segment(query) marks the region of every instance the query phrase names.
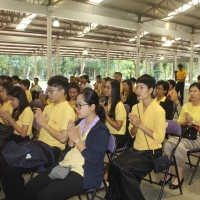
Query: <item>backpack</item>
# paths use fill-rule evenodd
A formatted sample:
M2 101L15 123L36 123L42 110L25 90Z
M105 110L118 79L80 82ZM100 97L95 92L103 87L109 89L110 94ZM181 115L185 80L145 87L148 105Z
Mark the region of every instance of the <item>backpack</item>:
M28 141L22 142L17 144L13 141L7 143L2 150L2 154L10 167L16 167L31 168L38 167L39 171L43 171L44 169L44 164L48 162L49 161L46 156L43 150L44 148L51 155L53 163L54 163L54 155L53 151L50 146L43 142L39 141L34 141L30 140Z

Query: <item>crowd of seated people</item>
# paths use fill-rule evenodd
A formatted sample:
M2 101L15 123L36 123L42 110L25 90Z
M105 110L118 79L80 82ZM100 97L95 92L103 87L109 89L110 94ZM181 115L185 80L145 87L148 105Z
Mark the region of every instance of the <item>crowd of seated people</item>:
M70 149L63 160L58 165L65 167L71 164L77 165L77 168L71 170L70 174L64 179L59 181L49 178L51 171L56 165L52 165L52 160L49 158L46 166L50 167L28 183L26 190L22 174L33 172L37 170L36 168L23 168L17 169L9 166L4 157L1 156L1 168L0 168L2 188L5 195L5 200L46 199L57 199L58 193L62 194L60 199L66 199L78 194L90 188L98 188L100 179L94 177L99 177L103 164L103 158L105 154L107 146L109 133L115 136L117 143L117 148L123 147L127 141L127 124L130 123L128 132L134 140L131 148L116 158L110 167L108 173L108 178L111 195L113 199L137 199L144 199L143 195L140 189L140 183L143 177L153 169L151 158L147 152L149 146L155 158L162 156L162 146L165 136L165 119L173 119L174 104L178 105L178 95L174 89L176 82L172 80L165 81L161 80L156 83L155 79L148 75L143 75L137 79L133 78L122 81L122 74L119 72L114 72L113 79L109 77L103 78L99 75L96 76L96 81L93 87L90 83L89 76L85 75L78 77L70 76L70 84L67 78L60 76L55 76L50 78L47 83L48 87L44 94L42 89L38 83L39 79L35 78L30 90L30 81L27 79L22 80L17 76L10 77L6 76L0 76L0 96L1 100L0 113L0 124L7 126L13 127L13 133L5 138L0 138L0 150L8 141L14 141L18 143L29 140L30 138L34 116L39 126L39 136L38 140L47 144L52 148L55 155L57 155L67 147ZM183 126L189 124L194 124L199 126L200 121L197 116L200 99L198 97L200 86L196 83L190 86L190 98L191 102L183 106L181 113L177 121ZM185 160L185 153L189 148L183 140L177 151L177 157L180 161L178 164L181 183L183 182L183 163ZM168 156L170 152L177 139L172 137L166 143L164 147ZM42 109L30 109L34 101L42 101ZM176 189L178 183L176 178L171 185L169 189ZM83 163L88 166L93 174L89 174L84 167L82 169ZM91 175L95 179L92 185L87 182ZM124 104L128 104L130 108L128 116ZM101 148L97 145L91 145L102 140ZM189 146L199 145L199 141L197 141ZM167 181L171 180L171 176L167 176ZM65 185L65 190L62 190L61 185ZM151 98L153 93L155 94L155 99ZM98 135L101 130L102 135ZM104 102L99 100L103 98Z

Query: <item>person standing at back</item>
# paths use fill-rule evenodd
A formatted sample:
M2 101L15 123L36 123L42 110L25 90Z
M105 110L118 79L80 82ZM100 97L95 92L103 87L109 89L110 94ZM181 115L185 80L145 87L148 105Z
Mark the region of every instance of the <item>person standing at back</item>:
M180 90L180 94L181 100L180 98L180 103L181 107L183 105L184 97L184 89L186 76L186 72L183 68L183 66L184 65L180 64L178 66L178 72L176 74L176 79L177 83L175 89L177 91L177 95L178 94Z

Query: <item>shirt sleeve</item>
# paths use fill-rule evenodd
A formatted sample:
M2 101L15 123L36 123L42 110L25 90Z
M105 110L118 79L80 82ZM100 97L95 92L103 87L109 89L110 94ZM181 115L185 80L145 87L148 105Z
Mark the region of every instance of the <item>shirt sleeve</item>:
M116 120L120 120L123 121L126 116L126 111L124 106L123 103L119 102L116 107L115 110L115 112Z
M33 113L31 109L29 108L31 107L27 107L23 112L21 115L22 125L28 125L32 124L33 118Z
M184 123L185 121L185 115L186 109L186 105L183 105L183 106L181 110L180 114L177 120L178 123Z

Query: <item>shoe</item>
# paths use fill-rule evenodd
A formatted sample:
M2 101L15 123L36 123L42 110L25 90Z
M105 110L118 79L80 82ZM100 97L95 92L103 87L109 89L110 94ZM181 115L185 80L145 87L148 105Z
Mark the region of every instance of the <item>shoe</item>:
M172 176L167 180L165 181L165 185L169 182L171 181L172 177ZM161 187L163 185L164 181L165 180L162 180L158 183Z
M179 184L177 185L175 185L171 183L169 186L169 189L173 189L171 190L178 189L179 188ZM184 179L183 177L180 183L181 186L182 184L184 180Z

